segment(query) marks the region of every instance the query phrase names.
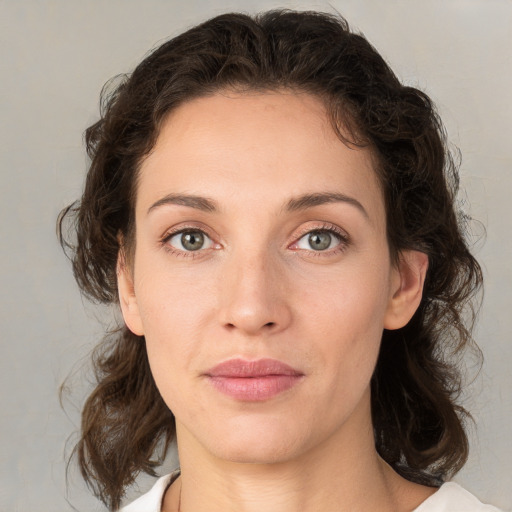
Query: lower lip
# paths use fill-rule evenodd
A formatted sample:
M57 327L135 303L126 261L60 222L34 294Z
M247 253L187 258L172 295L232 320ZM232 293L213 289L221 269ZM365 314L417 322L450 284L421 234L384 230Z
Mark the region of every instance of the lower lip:
M212 376L209 377L210 382L217 390L230 397L242 401L250 401L255 402L268 400L281 393L295 386L301 379L302 375L267 375L269 376L247 377L234 377Z

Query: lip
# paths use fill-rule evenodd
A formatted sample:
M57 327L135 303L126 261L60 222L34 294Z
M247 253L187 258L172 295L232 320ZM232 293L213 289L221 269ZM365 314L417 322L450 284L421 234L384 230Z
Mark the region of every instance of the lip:
M205 375L212 386L223 394L240 401L254 402L267 400L293 387L304 377L303 373L280 361L272 359L264 359L249 361L237 358L220 363L207 371Z

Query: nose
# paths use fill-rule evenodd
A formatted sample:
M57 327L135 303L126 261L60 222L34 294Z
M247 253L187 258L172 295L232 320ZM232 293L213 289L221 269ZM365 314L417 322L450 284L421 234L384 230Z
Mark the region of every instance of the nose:
M263 254L250 256L246 253L229 259L226 263L223 273L221 288L220 322L226 329L250 336L254 336L266 334L274 334L282 331L288 327L292 318L288 292L283 271L278 262Z

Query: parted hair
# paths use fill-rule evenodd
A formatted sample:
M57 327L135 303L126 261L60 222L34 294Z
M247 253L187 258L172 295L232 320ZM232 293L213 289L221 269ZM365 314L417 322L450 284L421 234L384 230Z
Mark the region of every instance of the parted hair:
M371 400L376 450L400 475L418 483L437 485L460 469L467 458L468 446L465 424L469 416L460 403L461 371L453 355L474 344L471 335L482 277L480 267L467 247L467 218L457 212L458 171L446 142L445 132L429 96L414 87L402 85L381 56L362 35L351 31L343 17L313 12L299 12L283 10L256 15L224 14L205 22L162 44L148 55L130 75L124 75L103 89L100 119L86 130L85 139L90 162L82 198L62 211L58 221L59 240L72 259L74 275L83 293L95 302L118 305L116 266L122 238L130 250L134 245L134 212L137 178L141 161L152 150L165 116L183 102L224 90L292 90L314 94L324 103L333 126L342 143L370 147L386 205L387 235L392 256L397 259L403 250L418 250L427 254L429 263L421 304L410 322L403 328L383 333L380 353L371 384ZM112 510L118 510L125 491L141 471L154 475L175 435L174 417L158 392L149 367L144 339L122 326L101 341L93 353L95 387L83 406L80 436L74 451L82 474L92 491Z

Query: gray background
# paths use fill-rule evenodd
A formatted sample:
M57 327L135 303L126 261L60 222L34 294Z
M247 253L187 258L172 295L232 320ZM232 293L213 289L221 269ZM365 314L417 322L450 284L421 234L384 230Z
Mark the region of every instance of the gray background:
M88 387L80 366L103 331L97 317L109 319L112 314L84 305L71 276L70 267L56 243L54 223L59 210L80 195L86 163L82 142L82 131L97 118L98 94L104 82L115 74L130 71L153 45L212 15L228 10L254 11L280 6L341 12L375 44L403 80L426 90L437 103L452 141L463 153L463 200L487 230L487 240L474 248L485 269L486 293L477 335L486 362L478 378L468 388L467 405L474 415L471 459L456 479L481 498L507 509L512 507L512 382L511 305L512 271L511 160L512 130L512 4L510 0L423 1L409 0L333 0L328 2L286 1L129 0L0 0L0 95L1 99L0 154L0 335L2 355L0 362L0 511L71 511L70 501L78 510L103 510L87 493L74 468L70 470L68 492L65 483L65 443L78 424L80 402ZM65 413L58 403L58 387L70 373L72 390L65 401ZM151 480L141 479L140 487L146 489Z

